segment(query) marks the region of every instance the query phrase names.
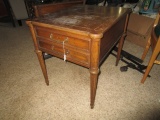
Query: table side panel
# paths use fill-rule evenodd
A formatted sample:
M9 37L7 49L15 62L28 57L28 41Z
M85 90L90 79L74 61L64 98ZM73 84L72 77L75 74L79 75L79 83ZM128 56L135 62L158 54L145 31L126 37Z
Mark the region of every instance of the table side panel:
M124 32L125 23L126 21L126 17L128 15L124 15L126 16L123 16L123 18L122 18L117 22L110 28L105 32L103 38L101 40L100 55L100 65L101 63L113 48L117 43Z

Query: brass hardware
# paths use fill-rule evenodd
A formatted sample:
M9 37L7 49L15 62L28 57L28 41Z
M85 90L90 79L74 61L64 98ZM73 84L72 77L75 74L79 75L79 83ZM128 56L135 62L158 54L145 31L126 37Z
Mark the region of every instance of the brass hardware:
M66 55L69 54L69 50L66 50Z
M53 34L51 33L50 35L50 39L53 39Z
M51 39L57 43L64 44L62 43L68 42L68 37L66 37L64 41L61 41L53 38L53 34L51 32L50 36L50 40Z
M64 42L68 42L68 36L64 41Z

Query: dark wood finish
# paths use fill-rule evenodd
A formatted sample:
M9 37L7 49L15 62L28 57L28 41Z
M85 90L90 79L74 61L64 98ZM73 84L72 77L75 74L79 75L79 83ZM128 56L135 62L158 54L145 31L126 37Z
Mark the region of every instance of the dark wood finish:
M66 55L66 60L88 68L89 68L90 72L90 104L92 109L94 106L95 98L100 65L104 61L106 57L115 45L120 41L118 52L118 55L116 63L117 65L119 60L121 51L123 44L124 38L126 34L126 29L128 21L128 17L131 11L130 9L121 8L115 7L108 7L86 6L81 5L79 6L75 6L68 9L58 11L54 13L51 11L47 14L42 17L39 17L32 20L28 20L27 23L29 25L32 35L36 52L47 84L48 85L49 83L47 75L47 71L45 66L45 62L43 58L42 53L43 52L53 55L60 58L65 59Z

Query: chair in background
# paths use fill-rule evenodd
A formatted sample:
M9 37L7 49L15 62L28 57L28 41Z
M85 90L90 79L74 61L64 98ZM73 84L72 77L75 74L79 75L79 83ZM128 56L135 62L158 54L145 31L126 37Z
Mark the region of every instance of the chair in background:
M14 18L12 12L11 7L8 0L4 0L2 1L4 4L5 9L6 7L7 17L7 21L8 19L11 23L12 22L13 27L17 26L15 24ZM0 11L3 13L5 11ZM5 21L6 21L6 20L5 19Z
M24 1L25 0L8 0L9 3L11 7L11 9L13 13L13 15L18 22L18 23L21 27L22 23L21 20L29 18L28 17L28 15Z
M149 37L148 42L144 51L142 55L142 58L140 59L144 60L148 51L151 45L152 50L152 54L149 61L148 65L141 81L141 83L144 83L150 71L153 66L153 64L160 64L160 61L156 60L160 52L160 35L159 37L160 33L160 12L157 16L152 29L150 39Z

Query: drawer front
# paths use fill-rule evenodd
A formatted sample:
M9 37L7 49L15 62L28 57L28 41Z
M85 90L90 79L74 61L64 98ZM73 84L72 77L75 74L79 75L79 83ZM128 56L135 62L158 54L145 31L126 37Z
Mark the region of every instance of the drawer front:
M48 42L41 40L39 40L38 44L39 42L39 49L43 51L48 52L48 51L54 53L55 56L55 54L59 54L63 55L64 51L61 44L59 44Z
M51 41L63 44L64 40L65 41L65 45L67 46L76 47L78 49L80 49L84 51L89 52L90 48L90 39L88 39L84 38L83 40L81 39L75 38L79 36L73 37L71 37L64 34L68 34L66 33L62 34L63 32L58 31L51 29L47 29L39 27L36 27L36 29L37 37L44 38L47 40L51 40Z
M64 47L62 46L64 45L50 42L47 41L47 42L43 40L39 40L38 45L39 43L39 49L45 52L53 55L57 57L59 57L63 59L64 59L64 55L66 55L66 60L73 62L77 64L79 64L83 66L89 67L89 64L90 58L88 53L79 51L79 50L69 47L65 46Z
M41 51L48 53L60 58L64 59L64 55L66 55L66 60L86 67L89 67L90 63L90 56L89 52L90 48L90 41L89 39L84 37L84 39L79 39L79 36L74 37L69 35L67 32L65 36L64 33L60 31L54 30L49 28L35 27L38 44L40 46L38 46Z
M65 53L67 60L68 60L75 63L79 64L83 66L89 67L89 65L90 57L88 53L78 51L78 50L67 47L65 47Z

